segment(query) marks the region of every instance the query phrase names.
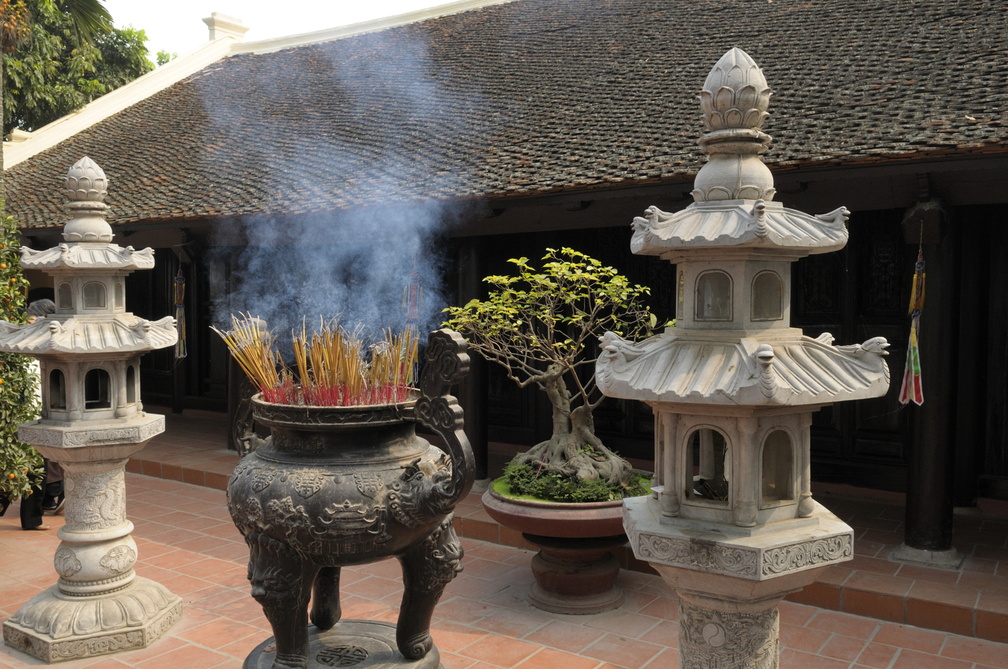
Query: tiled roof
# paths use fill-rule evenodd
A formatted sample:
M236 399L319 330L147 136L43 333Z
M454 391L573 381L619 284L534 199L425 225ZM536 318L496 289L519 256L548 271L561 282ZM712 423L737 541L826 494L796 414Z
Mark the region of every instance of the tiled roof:
M1005 152L1008 141L1008 17L1001 0L771 0L520 0L330 42L260 54L248 53L226 58L16 166L7 172L8 208L27 227L60 226L66 221L60 182L68 167L83 155L91 156L109 175L110 222L181 220L321 211L386 200L516 195L689 179L701 165L698 91L712 65L732 45L745 49L763 69L774 92L765 129L775 139L764 160L771 167L861 163L935 155Z

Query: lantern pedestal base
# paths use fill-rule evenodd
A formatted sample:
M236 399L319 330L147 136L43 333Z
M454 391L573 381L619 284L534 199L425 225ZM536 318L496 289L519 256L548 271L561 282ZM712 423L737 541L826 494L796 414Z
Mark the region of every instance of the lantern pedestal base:
M55 585L37 595L21 607L3 626L4 642L9 646L50 663L79 659L123 651L146 648L162 636L183 615L181 598L171 593L161 585L142 577L135 577L129 585L113 592L92 596L67 596Z
M351 666L363 669L441 669L440 656L436 647L432 647L426 656L418 660L408 660L397 650L395 625L383 622L359 620L346 620L338 623L330 630L323 631L311 624L308 629L307 669L318 669L339 666ZM275 639L271 637L255 648L247 657L243 665L243 669L271 669L276 658Z
M634 556L649 563L680 597L680 668L685 669L719 666L743 669L774 669L779 666L778 603L787 595L815 581L826 567L853 559L852 529L816 502L811 517L762 525L758 531L712 522L703 530L695 522L662 517L655 498L639 497L624 500L624 524Z

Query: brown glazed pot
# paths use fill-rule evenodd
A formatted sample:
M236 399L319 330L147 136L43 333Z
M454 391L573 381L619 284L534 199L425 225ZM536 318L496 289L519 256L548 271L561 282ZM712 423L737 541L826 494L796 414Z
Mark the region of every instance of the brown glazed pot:
M260 603L275 635L275 667L308 667L308 604L311 599L311 621L319 631L331 630L340 619L339 588L340 566L373 562L393 555L401 562L405 588L395 633L395 646L407 660L422 660L434 647L428 630L434 608L445 587L458 572L463 550L451 524L454 505L472 487L473 455L462 431L462 410L446 391L464 375L469 363L459 334L441 329L428 338L428 356L417 397L406 403L360 407L315 407L272 404L253 398L254 419L272 430L271 438L238 463L228 483L228 510L250 548L249 571L253 597ZM415 434L417 421L439 433L445 440L447 452ZM437 666L436 648L429 662L418 666ZM245 666L259 666L250 655Z
M627 542L622 521L623 501L580 503L563 503L525 500L504 496L490 488L483 495L482 502L488 514L503 526L520 531L525 539L540 549L532 559L531 566L535 580L528 594L529 603L541 609L563 614L592 614L617 608L624 602L624 592L615 584L621 567L613 550Z

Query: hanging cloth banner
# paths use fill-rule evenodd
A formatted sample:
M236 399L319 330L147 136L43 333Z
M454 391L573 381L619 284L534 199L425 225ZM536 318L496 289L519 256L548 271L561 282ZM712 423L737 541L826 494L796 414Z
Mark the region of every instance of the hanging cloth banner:
M174 280L175 284L175 312L176 326L178 334L177 342L175 348L175 359L178 360L187 357L185 313L184 303L185 289L185 280L180 266Z
M920 357L918 343L920 317L924 302L925 294L925 263L923 257L922 243L919 248L912 284L909 312L911 323L906 363L899 397L899 401L903 406L912 401L919 406L923 404L923 394Z

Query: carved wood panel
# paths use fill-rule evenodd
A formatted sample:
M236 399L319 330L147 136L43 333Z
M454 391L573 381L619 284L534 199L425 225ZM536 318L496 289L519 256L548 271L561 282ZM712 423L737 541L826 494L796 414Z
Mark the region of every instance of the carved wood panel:
M897 401L906 350L908 327L906 307L916 248L904 243L900 225L902 210L854 212L849 221L850 240L842 252L804 258L793 267L793 301L792 324L812 337L830 331L839 345L860 342L874 336L885 336L890 343L888 361L893 379L886 397L838 404L815 413L812 429L812 477L817 480L827 480L900 491L905 485L905 455L908 436L907 416Z

